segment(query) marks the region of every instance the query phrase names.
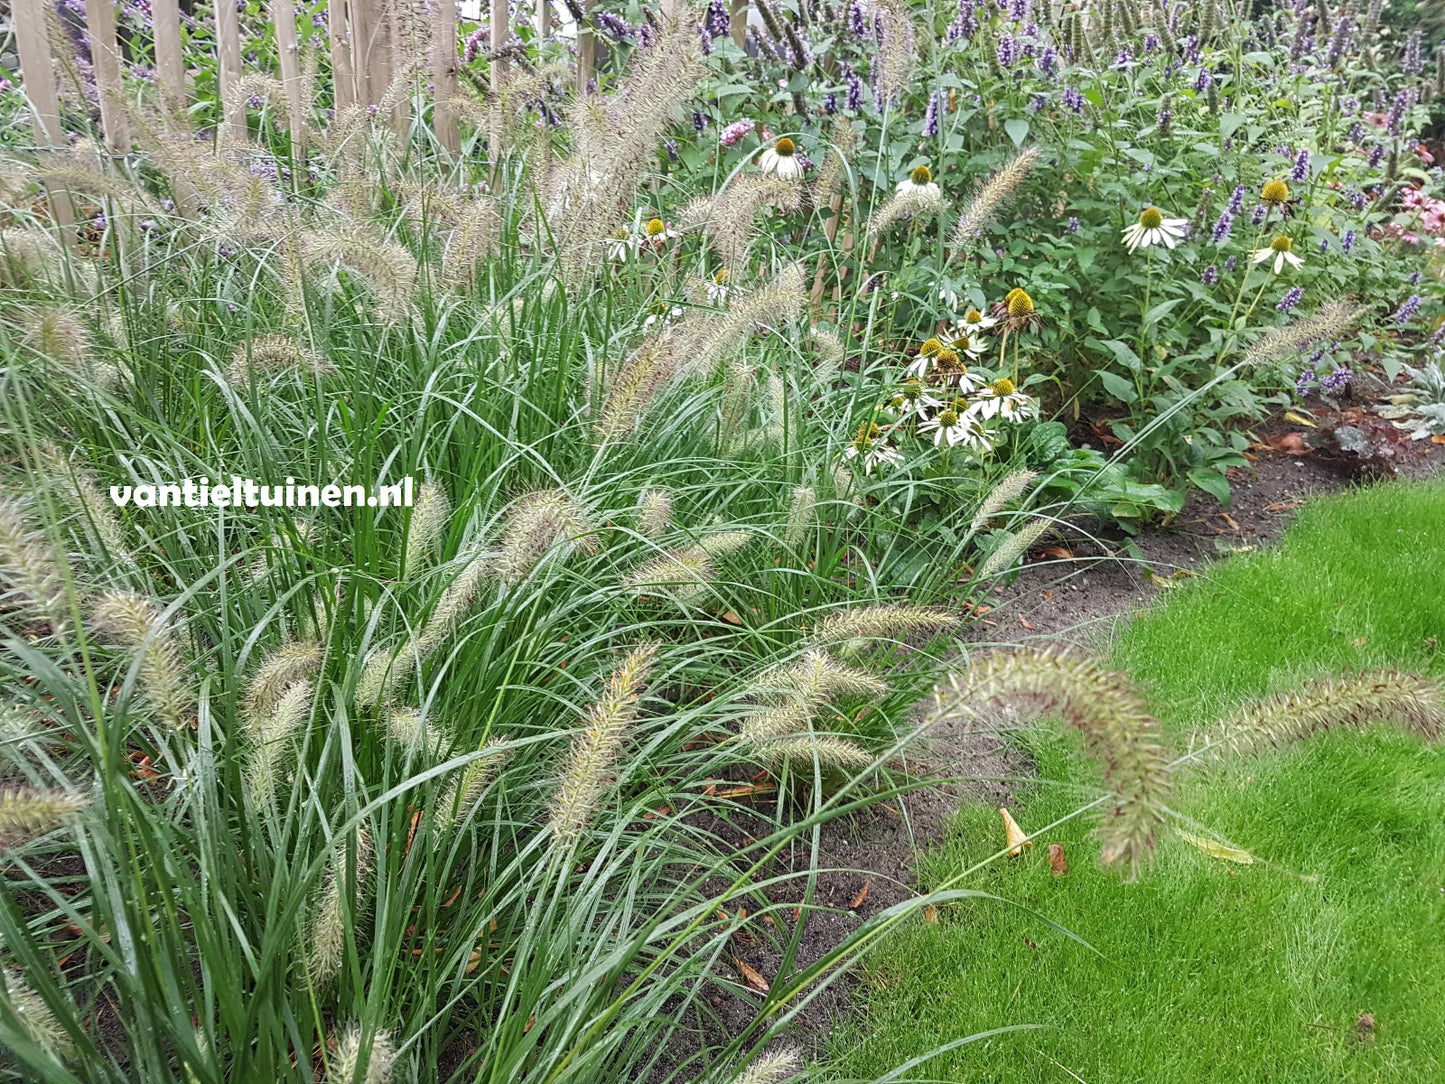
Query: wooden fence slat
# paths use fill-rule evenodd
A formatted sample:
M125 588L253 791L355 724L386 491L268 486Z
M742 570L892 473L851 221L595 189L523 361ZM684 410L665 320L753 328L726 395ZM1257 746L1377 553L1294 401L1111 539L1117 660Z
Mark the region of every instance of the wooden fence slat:
M499 97L507 79L509 64L496 54L510 42L509 0L491 0L489 31L489 43L492 55L490 63L490 87L494 101ZM502 119L500 110L494 104L489 142L489 156L494 177L503 154L502 139Z
M246 102L241 99L239 88L242 73L239 22L236 0L216 0L217 29L219 70L219 88L223 117L223 131L228 139L238 142L245 138L247 130Z
M86 23L105 144L112 153L122 155L129 153L130 142L127 118L122 103L123 90L113 0L85 0Z
M24 88L32 108L32 127L36 143L39 147L65 148L66 142L60 116L53 61L47 29L46 0L12 0L12 14ZM49 194L53 216L68 244L73 240L74 213L70 200L52 190Z
M592 6L591 0L587 0L582 4L584 19L577 29L577 89L579 96L586 93L595 68L596 56L596 38L590 25Z
M352 29L347 0L328 0L328 39L332 63L333 103L334 112L339 113L355 105L357 100Z
M551 28L552 0L537 0L536 9L536 20L539 50L541 44L549 35Z
M730 15L730 35L734 43L740 48L745 45L749 7L749 0L731 0Z
M433 125L438 142L451 154L456 155L460 150L460 132L454 101L459 95L458 57L457 46L457 13L456 0L433 0L434 7L433 18Z
M152 0L152 18L157 79L165 109L172 112L184 111L187 98L185 79L185 70L181 44L178 0Z
M305 111L311 104L302 100L304 82L300 67L299 41L293 0L272 0L267 7L275 27L282 83L286 94L292 155L299 159L305 155Z
M384 0L351 0L353 17L352 26L353 43L355 48L358 103L370 106L379 104L390 84L392 51Z

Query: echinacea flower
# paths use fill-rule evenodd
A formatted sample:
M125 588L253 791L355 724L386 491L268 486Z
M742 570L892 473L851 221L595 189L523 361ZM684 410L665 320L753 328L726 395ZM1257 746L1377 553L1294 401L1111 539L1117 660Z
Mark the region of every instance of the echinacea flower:
M986 315L976 309L971 309L963 316L963 323L970 332L977 333L989 330L999 322L996 317Z
M636 241L625 227L619 227L607 241L607 256L610 261L624 264L632 255L636 246Z
M726 304L729 292L729 272L727 268L722 268L713 274L706 287L706 296L709 303L717 305Z
M1286 262L1295 269L1302 267L1303 259L1292 253L1292 240L1288 236L1280 235L1275 237L1268 247L1253 251L1252 262L1256 264L1265 262L1273 258L1273 273L1280 274Z
M900 195L916 197L920 199L931 200L941 199L941 192L937 183L933 181L931 171L927 165L919 165L912 170L907 178L898 184L896 192Z
M859 429L854 439L844 451L845 458L852 459L861 457L866 474L871 474L873 469L880 464L899 465L903 461L900 453L885 442L884 435L876 423L865 422Z
M1288 202L1290 197L1289 187L1284 180L1276 178L1265 183L1261 191L1261 203L1272 206L1279 206Z
M980 389L978 397L970 407L970 412L975 418L986 420L996 416L1008 421L1022 421L1036 415L1036 402L1018 389L1009 377L1001 377L992 384Z
M995 303L991 309L992 314L1003 321L1005 327L1012 332L1018 332L1025 329L1039 330L1043 321L1037 313L1031 296L1021 288L1017 287L1009 291L1002 301Z
M935 447L940 447L945 440L950 448L962 443L970 447L986 448L990 446L987 431L973 418L951 405L919 426L919 433L932 432Z
M658 252L664 246L666 242L679 236L678 232L660 218L655 217L648 220L643 227L643 236L639 243L639 247L646 247Z
M759 161L760 168L766 173L775 173L784 178L793 178L800 177L803 171L803 166L797 154L794 141L787 137L777 139L773 147L764 151Z
M914 378L904 382L897 395L900 419L905 419L911 415L924 416L933 409L942 405L941 401L927 394L920 379Z
M1125 228L1121 235L1130 253L1141 247L1147 247L1163 243L1168 249L1173 249L1178 241L1184 238L1188 220L1175 218L1165 218L1159 210L1151 206L1142 211L1136 223Z

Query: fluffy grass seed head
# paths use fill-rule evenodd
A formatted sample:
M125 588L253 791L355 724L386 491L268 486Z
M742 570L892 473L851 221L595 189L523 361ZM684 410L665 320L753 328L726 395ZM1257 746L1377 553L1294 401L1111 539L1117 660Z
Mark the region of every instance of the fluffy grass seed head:
M19 504L12 499L0 497L0 582L12 602L18 601L55 627L64 624L65 567L43 533L33 530Z
M276 703L292 684L315 676L319 670L326 652L319 642L310 640L293 640L282 644L272 651L258 667L248 683L242 706L243 725L251 727L274 710Z
M600 805L602 796L637 715L637 707L658 651L658 644L644 643L633 648L610 674L598 699L587 711L582 731L574 738L551 806L550 821L554 839L563 847L574 843L590 823Z
M822 619L805 639L806 644L821 646L867 640L891 640L913 634L932 634L957 624L958 615L944 608L916 606L905 604L882 604L858 607L834 613Z
M1359 314L1358 310L1345 301L1333 300L1326 303L1314 314L1284 326L1272 328L1246 350L1242 357L1242 364L1249 366L1264 364L1290 356L1317 342L1335 337L1354 322Z
M649 538L657 538L667 533L671 523L673 503L670 491L660 487L646 489L640 494L636 519L638 533Z
M815 524L816 491L813 486L801 485L794 488L790 504L783 537L784 543L790 550L798 550L803 546Z
M890 690L888 683L870 672L838 663L821 650L809 649L796 661L766 671L758 677L754 689L760 696L793 696L816 711L836 696L879 698L886 696Z
M5 969L3 997L29 1039L44 1050L63 1060L69 1060L75 1053L72 1039L44 999L29 986L23 973L16 967Z
M471 761L462 768L438 799L435 826L440 832L467 818L508 757L505 747L510 740L508 736L499 736L487 741L482 750L486 755Z
M1016 561L1026 553L1053 524L1051 520L1043 517L1035 517L1023 527L1013 532L992 551L978 570L977 577L981 582L1010 570Z
M451 514L451 506L444 489L437 482L427 482L422 485L410 518L404 555L404 578L411 578L428 556L434 552L437 543L449 525Z
M290 372L318 377L333 375L338 371L335 366L289 336L277 334L258 337L238 347L224 375L227 383L234 387L243 387L254 374L257 378L281 372Z
M995 215L1022 184L1040 154L1035 146L1023 150L981 184L955 224L950 239L950 246L955 254L961 254L978 238Z
M312 682L304 678L288 686L276 699L267 713L246 718L246 733L253 745L245 773L246 782L257 807L267 804L274 795L279 776L288 756L293 738L309 716L313 690Z
M0 850L14 848L42 836L72 819L89 805L89 800L82 795L54 789L43 789L27 786L8 786L0 789Z
M959 713L974 716L1009 708L1026 721L1045 716L1059 716L1083 735L1087 754L1099 765L1112 799L1101 824L1102 858L1106 865L1119 863L1134 875L1155 848L1157 828L1170 784L1170 772L1159 737L1159 727L1138 694L1123 677L1065 653L1023 651L991 655L976 660L963 680L953 674L947 686L936 689L932 720Z
M787 762L806 765L816 761L821 767L855 771L868 767L875 759L868 750L854 741L827 734L804 733L790 736L762 738L747 744L749 756L768 764Z
M872 217L867 228L869 235L878 236L905 220L926 218L941 213L947 204L937 185L930 183L923 186L912 186L898 190Z
M563 560L578 549L589 555L597 553L599 544L593 533L595 529L584 506L560 488L533 492L520 499L513 507L500 538L500 551L496 561L497 574L505 587L514 586L527 576L544 556L554 551Z
M362 1034L359 1026L353 1023L338 1038L335 1052L330 1061L330 1067L326 1077L327 1084L354 1084L357 1080L357 1072L362 1063L363 1049ZM366 1057L366 1073L360 1079L359 1084L391 1084L395 1054L389 1033L385 1031L377 1031L373 1036Z
M305 263L343 268L366 285L377 305L377 315L385 324L407 323L412 317L412 295L418 275L418 262L404 246L371 227L352 224L303 233L301 249Z
M798 1055L791 1051L766 1052L755 1058L734 1078L733 1084L784 1084L803 1070L802 1062Z
M157 603L146 597L130 591L109 591L100 596L92 611L92 618L96 631L109 635L129 647L140 650L139 683L146 697L171 726L185 726L197 698L186 679L189 669L179 645L170 629L162 627L151 634L162 618Z
M1037 479L1038 475L1031 470L1016 470L1004 477L990 492L981 503L970 525L970 534L975 533L984 527L986 523L1024 493L1027 488Z
M367 892L374 859L374 851L370 835L363 829L357 828L354 892L349 909L343 896L343 883L347 865L347 847L344 841L338 843L333 853L311 923L307 964L312 980L319 985L327 983L340 971L346 949L347 914L349 910L353 923Z
M1302 740L1322 731L1345 729L1358 730L1375 723L1392 723L1428 739L1439 741L1445 733L1445 692L1436 680L1390 670L1319 681L1299 689L1252 701L1217 726L1213 745L1239 753L1255 753L1264 748Z

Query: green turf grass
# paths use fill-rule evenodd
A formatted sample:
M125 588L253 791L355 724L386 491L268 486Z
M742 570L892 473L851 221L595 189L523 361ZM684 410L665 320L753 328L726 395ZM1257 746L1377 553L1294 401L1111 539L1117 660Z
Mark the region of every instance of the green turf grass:
M1047 1026L968 1044L918 1067L918 1079L981 1082L1302 1082L1445 1081L1445 748L1384 729L1368 734L1333 734L1279 753L1191 773L1177 788L1172 807L1257 857L1252 866L1220 862L1167 831L1154 869L1132 885L1099 868L1088 822L1073 820L1048 838L1063 844L1071 864L1067 877L1050 875L1043 841L1024 859L990 866L967 882L1029 907L1090 942L1098 956L1021 910L997 902L944 907L937 925L918 922L867 960L866 1015L836 1035L832 1050L842 1074L870 1080L894 1065L963 1036L1024 1022ZM1177 750L1198 726L1247 698L1323 673L1390 665L1440 674L1445 668L1433 637L1445 636L1445 485L1381 487L1310 504L1276 550L1233 559L1165 600L1126 630L1113 659L1146 686ZM1025 738L1043 781L1017 795L1012 809L1027 831L1063 816L1089 796L1092 780L1074 754L1074 736L1041 725ZM994 853L1002 841L996 809L963 809L942 845L920 864L923 882L936 884ZM1362 1038L1356 1024L1367 1011L1376 1027Z

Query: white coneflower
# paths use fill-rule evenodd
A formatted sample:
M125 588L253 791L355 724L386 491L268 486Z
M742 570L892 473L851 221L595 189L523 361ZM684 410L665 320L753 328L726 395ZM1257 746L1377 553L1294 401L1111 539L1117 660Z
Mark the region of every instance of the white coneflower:
M728 285L730 274L727 268L721 268L709 277L705 291L707 303L721 306L727 303L730 291L729 284Z
M1162 244L1169 249L1173 249L1177 243L1185 237L1189 223L1187 219L1165 218L1159 210L1151 206L1142 211L1137 221L1123 230L1122 238L1131 254L1139 248Z
M954 405L950 405L919 425L919 434L932 433L935 447L941 447L945 441L950 448L962 444L966 447L982 449L992 447L988 433L979 422L965 411L961 413Z
M550 821L554 837L563 847L573 843L591 822L631 727L637 716L637 707L658 650L657 644L644 643L633 648L608 678L601 695L588 711L582 732L574 739L551 807Z
M637 240L626 227L618 227L606 242L606 254L609 261L617 263L626 263L631 256L636 252L638 246Z
M926 165L919 165L913 169L907 177L896 186L896 194L942 203L942 195L938 184L933 180L930 168Z
M505 586L513 586L526 577L543 557L554 551L562 560L578 549L590 555L596 553L599 545L586 508L562 489L535 491L518 500L511 511L500 539L500 552L496 561L498 575Z
M1273 260L1273 273L1279 275L1286 263L1296 269L1302 267L1303 259L1292 252L1293 243L1291 238L1285 235L1277 235L1268 246L1252 252L1252 263L1257 264Z
M638 245L654 252L660 251L667 242L679 237L680 233L669 224L662 219L654 217L647 220L642 227L642 235Z
M797 154L794 141L786 136L777 140L773 147L764 151L758 163L761 170L766 173L774 173L785 178L799 178L803 172L803 166Z
M844 458L850 459L861 458L866 475L870 475L875 467L885 463L891 466L901 465L903 461L901 454L887 443L887 436L876 423L866 422L861 425L854 438L844 450Z
M1039 153L1037 147L1029 147L1022 151L997 172L984 181L955 224L950 240L950 245L956 255L965 251L969 243L977 237L1011 194L1022 184Z
M794 488L784 533L784 544L791 550L798 550L807 539L815 523L816 492L812 486L801 485Z
M1037 414L1037 404L1033 399L1017 389L1012 380L1007 377L1001 377L992 384L981 388L969 409L970 416L979 420L987 420L997 417L1007 421L1023 421Z
M29 986L22 971L17 968L5 968L3 997L29 1039L38 1046L63 1060L69 1060L75 1053L72 1039L43 998Z
M818 645L841 644L863 639L893 639L904 635L924 633L932 634L957 623L959 615L946 609L905 604L883 604L860 607L830 615L818 623L805 642Z
M673 503L671 494L666 488L647 488L641 494L638 501L637 522L638 533L649 538L656 538L666 534L670 526Z
M12 786L0 789L0 849L15 847L39 837L58 827L88 806L89 800L81 795L55 789L41 789L28 786Z
M935 409L943 405L942 401L929 394L924 388L921 380L914 378L905 381L893 398L899 412L899 420L903 421L911 416L926 417Z
M32 530L19 505L9 498L0 498L0 575L12 600L22 600L53 625L61 624L64 619L63 599L65 579L64 566L43 534Z
M511 740L505 735L488 740L481 751L487 754L472 761L465 765L438 799L435 826L443 830L458 822L466 819L508 756L504 746Z
M1035 472L1024 469L1014 471L1004 477L982 501L970 524L969 533L975 533L987 524L989 520L1022 494L1039 477Z
M312 980L319 985L329 982L341 969L346 946L347 914L349 909L353 922L369 889L369 881L374 857L371 839L366 830L358 828L356 832L355 890L350 908L343 897L343 885L347 864L347 844L339 841L334 851L317 903L317 908L311 924L307 963Z
M362 1063L363 1049L362 1034L358 1025L353 1024L339 1037L326 1078L328 1084L387 1084L391 1081L395 1055L388 1031L374 1032L369 1050L366 1054L366 1073L358 1082L356 1074Z
M971 335L976 335L992 328L999 322L997 318L983 313L977 309L970 309L964 315L961 322L962 328Z
M1009 570L1019 558L1025 554L1052 525L1052 521L1042 517L1035 517L1023 527L1013 532L988 556L979 569L976 578L982 581Z
M434 549L437 542L449 524L451 513L451 507L444 489L436 482L427 482L422 485L412 512L408 528L404 560L404 579L409 579L424 560Z
M141 651L138 673L139 683L148 700L160 711L171 726L185 726L196 699L195 693L184 681L188 668L180 648L170 630L159 626L161 614L155 602L134 592L112 591L102 595L94 606L93 617L97 630L112 636L127 646Z

